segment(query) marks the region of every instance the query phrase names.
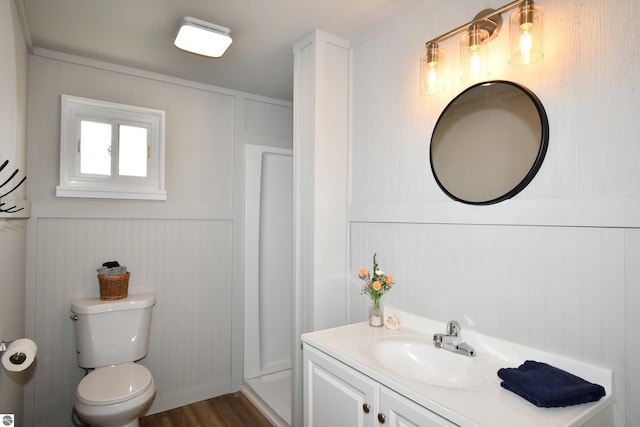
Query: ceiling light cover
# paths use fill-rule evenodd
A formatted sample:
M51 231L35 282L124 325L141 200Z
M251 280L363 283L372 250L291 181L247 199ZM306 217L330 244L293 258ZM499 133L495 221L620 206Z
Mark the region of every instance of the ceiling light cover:
M229 29L224 27L194 18L190 17L185 17L174 42L175 46L183 50L202 55L216 58L222 56L232 42Z

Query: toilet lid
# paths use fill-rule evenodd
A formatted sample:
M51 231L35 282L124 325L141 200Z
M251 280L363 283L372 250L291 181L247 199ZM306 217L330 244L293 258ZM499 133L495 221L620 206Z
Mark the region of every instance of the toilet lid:
M97 368L85 377L78 385L76 394L79 400L90 405L104 405L115 404L123 401L132 399L148 390L152 383L152 377L150 371L144 366L134 363L126 363L113 366Z

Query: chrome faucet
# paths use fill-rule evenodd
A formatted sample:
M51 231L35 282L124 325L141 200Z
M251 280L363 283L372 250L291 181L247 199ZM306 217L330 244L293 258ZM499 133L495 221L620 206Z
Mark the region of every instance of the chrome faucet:
M475 356L475 349L466 343L462 342L460 334L461 328L458 322L454 320L447 322L446 334L438 333L434 334L433 338L434 344L437 348L441 348L453 352L469 356Z

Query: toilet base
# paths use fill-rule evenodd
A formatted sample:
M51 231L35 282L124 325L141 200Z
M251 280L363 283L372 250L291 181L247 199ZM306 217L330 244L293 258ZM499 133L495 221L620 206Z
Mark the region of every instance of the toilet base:
M151 387L144 393L131 400L112 405L88 405L76 400L74 407L79 418L93 427L139 427L139 417L143 415L151 406L156 391L155 384L152 383Z
M89 424L78 414L76 409L74 405L72 425L77 426L87 426L91 427L96 425ZM121 427L139 427L139 417L127 424L120 426Z

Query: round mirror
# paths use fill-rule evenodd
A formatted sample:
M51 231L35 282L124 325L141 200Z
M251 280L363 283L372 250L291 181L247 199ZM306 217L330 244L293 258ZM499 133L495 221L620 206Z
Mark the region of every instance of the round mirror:
M452 199L465 203L479 205L493 204L513 197L528 185L539 169L544 159L548 144L549 133L547 115L541 102L531 91L517 84L506 81L490 81L471 86L451 101L438 119L431 139L430 152L431 169L440 188Z

